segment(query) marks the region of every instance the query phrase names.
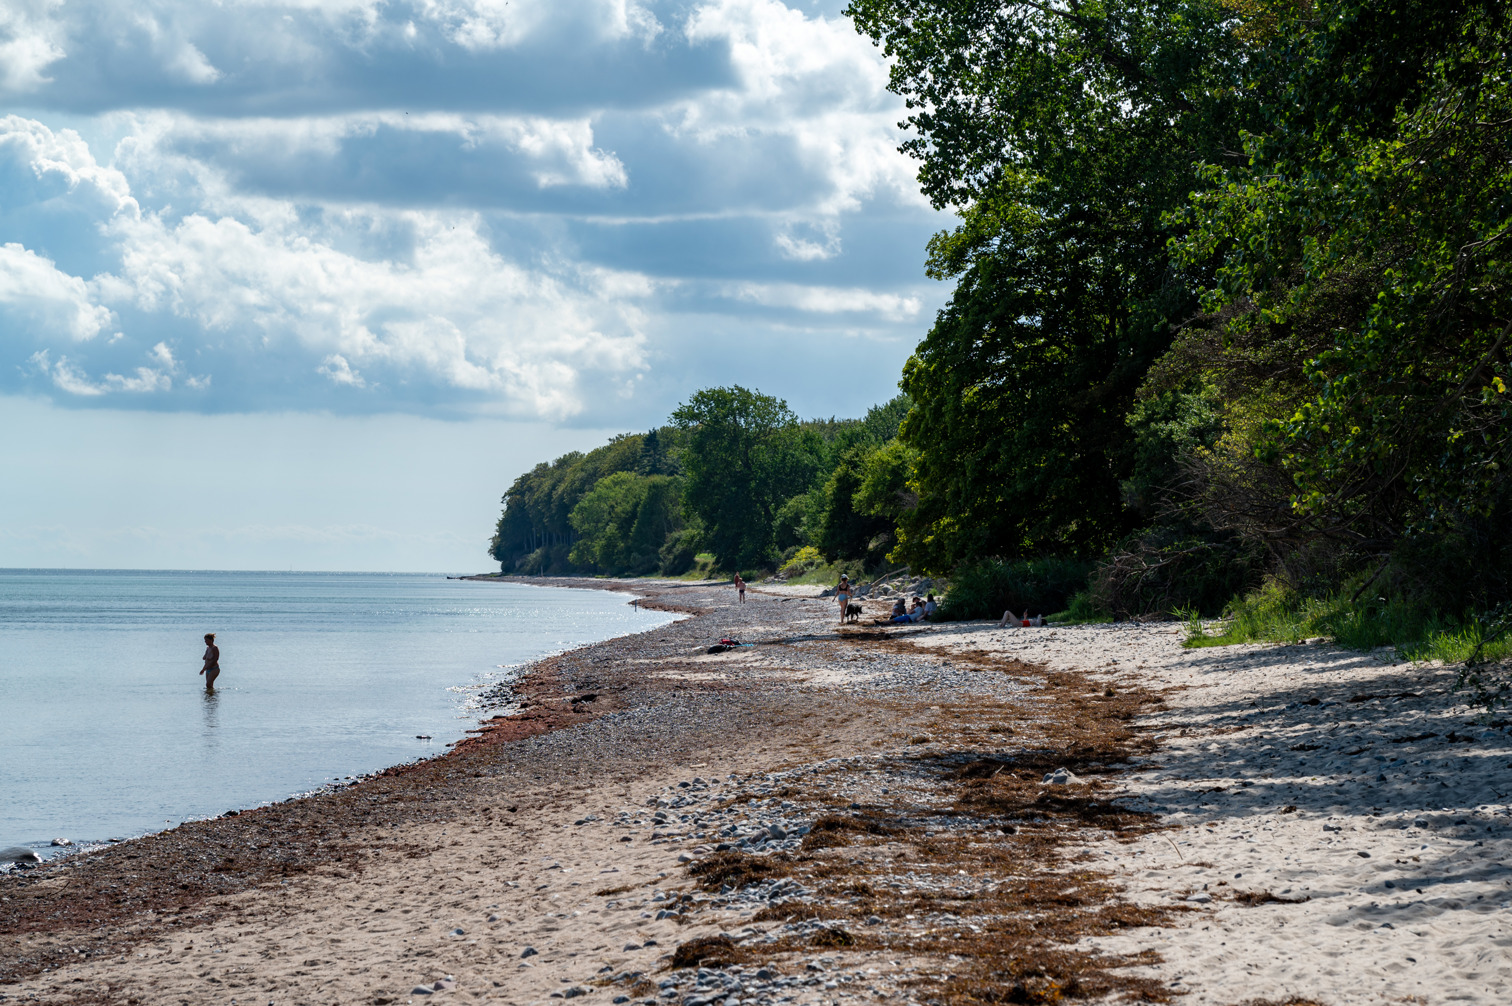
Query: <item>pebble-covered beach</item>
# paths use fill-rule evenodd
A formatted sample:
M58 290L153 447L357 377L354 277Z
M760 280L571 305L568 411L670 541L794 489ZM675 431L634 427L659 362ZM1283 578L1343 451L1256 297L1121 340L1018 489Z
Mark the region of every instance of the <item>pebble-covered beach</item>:
M1094 1001L1387 1003L1504 1002L1512 998L1508 919L1512 742L1449 689L1454 672L1317 646L1185 650L1173 624L998 629L986 623L882 625L883 600L846 628L815 588L761 586L740 606L727 585L604 583L690 615L682 622L553 657L490 697L478 730L448 755L314 796L209 821L0 877L0 1001L150 1003L600 1002L699 1006Z

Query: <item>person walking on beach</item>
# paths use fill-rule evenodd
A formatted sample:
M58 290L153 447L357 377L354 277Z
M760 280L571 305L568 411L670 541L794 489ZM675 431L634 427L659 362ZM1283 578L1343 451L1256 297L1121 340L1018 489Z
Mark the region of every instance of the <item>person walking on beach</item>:
M847 574L842 573L840 580L835 589L839 609L840 623L844 624L853 590Z
M734 575L734 585L736 586L740 603L745 603L746 583L738 572Z
M207 692L212 691L214 683L220 672L218 663L219 657L219 650L214 641L215 633L207 633L204 637L206 648L203 659L204 665L199 673L205 676L206 680L205 684Z

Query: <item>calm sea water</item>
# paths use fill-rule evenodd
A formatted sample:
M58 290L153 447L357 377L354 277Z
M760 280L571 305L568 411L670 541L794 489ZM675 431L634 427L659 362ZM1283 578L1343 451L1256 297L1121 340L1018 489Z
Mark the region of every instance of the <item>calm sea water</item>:
M19 844L41 848L56 836L82 843L146 833L193 818L276 800L344 778L436 753L474 724L468 697L545 654L664 624L674 616L632 608L624 594L445 579L442 575L379 574L0 570L0 847ZM222 671L213 695L206 695L199 672L205 632L217 632Z

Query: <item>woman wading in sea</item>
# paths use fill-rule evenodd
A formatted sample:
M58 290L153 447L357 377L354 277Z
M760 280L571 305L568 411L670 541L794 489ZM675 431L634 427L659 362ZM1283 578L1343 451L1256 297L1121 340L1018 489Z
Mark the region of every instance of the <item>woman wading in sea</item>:
M205 676L206 691L213 691L213 685L220 672L218 663L219 655L219 650L214 641L215 633L208 633L203 637L207 647L204 656L204 665L199 673Z

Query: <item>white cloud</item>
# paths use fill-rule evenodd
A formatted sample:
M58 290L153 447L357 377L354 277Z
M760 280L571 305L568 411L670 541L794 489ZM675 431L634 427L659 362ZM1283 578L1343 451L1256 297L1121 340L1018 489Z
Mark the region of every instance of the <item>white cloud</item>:
M26 93L37 89L51 80L45 73L48 67L67 55L61 44L62 29L54 17L55 10L62 6L62 0L6 0L0 7L0 93Z
M74 129L52 130L41 122L12 114L0 117L0 161L11 161L30 173L47 192L60 188L79 202L93 204L106 215L138 212L137 202L131 197L130 185L122 171L99 164L87 144ZM9 193L13 206L19 193Z
M338 354L329 354L316 370L335 384L359 388L366 388L366 381L356 372L352 369L348 361L342 356Z
M104 384L109 390L131 393L165 392L171 389L172 383L170 376L156 369L144 367L139 367L134 369L134 375L129 377L111 373L107 373L104 378Z
M46 334L59 332L77 343L91 339L112 323L111 310L92 302L89 285L82 279L59 270L53 262L16 243L0 244L0 307L33 331Z
M867 313L879 315L890 320L900 321L917 317L923 306L920 298L858 288L836 288L810 285L741 283L726 287L726 294L735 299L768 307L790 308L822 314Z
M740 86L711 93L681 104L668 128L704 143L734 136L768 135L785 137L795 146L801 164L826 183L806 206L796 207L774 234L774 244L784 257L804 261L831 258L842 250L834 223L841 215L858 212L868 199L884 194L896 202L923 208L927 205L915 184L913 164L899 154L901 102L886 91L887 68L876 49L844 18L809 17L777 0L711 0L691 12L684 30L694 44L721 41L729 46ZM819 241L794 234L795 221L818 228L825 236Z
M423 6L423 18L436 24L450 41L469 51L489 51L517 46L554 21L576 23L590 38L609 39L632 38L648 42L661 33L663 27L652 11L631 0L459 0L429 0Z
M166 112L131 115L132 133L124 152L130 164L144 171L178 170L206 184L206 166L181 151L209 151L217 163L295 173L339 161L346 146L371 141L380 133L432 142L437 169L460 154L489 157L498 175L513 168L530 177L538 188L580 186L592 189L622 189L629 183L626 168L614 153L596 147L591 117L551 118L540 116L377 110L337 115L290 118L243 117L231 119L200 118ZM413 178L408 179L411 198L424 197Z
M886 64L844 18L808 15L774 0L709 0L691 7L620 0L229 0L212 8L182 0L71 6L31 1L24 15L0 14L0 46L21 25L69 53L65 69L28 107L58 92L78 131L15 115L0 117L0 286L6 331L27 334L11 364L40 350L27 373L69 396L174 394L208 388L215 371L218 402L254 409L308 400L310 407L458 409L553 418L589 415L665 379L642 381L657 366L713 366L662 350L686 338L688 299L714 290L727 326L805 324L898 334L925 310L921 296L865 274L846 245L851 223L876 202L927 217L909 162L897 153L899 101L885 92ZM583 80L492 92L498 65L551 66L563 41ZM877 228L867 230L866 271L880 259ZM105 93L112 84L143 99L134 105ZM397 99L390 72L415 74ZM290 95L340 96L305 107ZM91 102L131 111L78 113ZM726 379L701 372L678 381Z
M57 388L72 395L84 397L97 397L113 392L136 394L170 391L172 387L170 372L173 368L169 354L170 365L165 369L137 366L130 377L109 372L97 383L65 356L60 356L56 362L51 361L49 351L41 350L32 354L29 361L38 372L48 377ZM167 350L160 342L152 354L155 359L162 359L157 350Z
M70 363L66 356L62 357L55 363L51 361L49 351L41 350L32 354L28 360L38 372L50 378L55 386L64 391L74 395L90 397L106 394L104 389L94 384L82 373Z
M792 222L776 234L775 241L780 251L786 258L799 261L813 261L831 258L840 253L841 247L839 228L833 218L819 220L817 226L804 227L798 222ZM807 229L814 237L803 237L796 232L801 229Z
M384 366L402 372L427 374L451 387L503 397L519 412L559 418L577 413L585 406L578 387L582 378L627 374L645 367L643 339L630 312L603 302L563 277L520 267L491 251L475 214L399 213L416 237L409 262L365 260L313 239L295 225L254 227L233 218L192 215L172 224L152 215L120 223L124 263L113 290L131 295L135 307L148 312L169 311L211 330L255 337L265 347L293 342L323 360L319 372L333 382L362 387L356 366ZM347 214L356 227L379 211L355 210Z

